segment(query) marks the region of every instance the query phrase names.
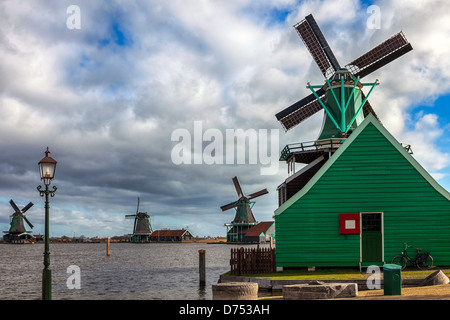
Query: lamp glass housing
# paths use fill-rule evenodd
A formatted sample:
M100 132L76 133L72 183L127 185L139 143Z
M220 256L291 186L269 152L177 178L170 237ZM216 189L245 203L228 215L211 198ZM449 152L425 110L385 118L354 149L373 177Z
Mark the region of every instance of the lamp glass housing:
M51 157L48 148L47 149L45 153L46 155L39 163L41 180L43 180L45 185L49 185L54 178L56 167L57 161Z

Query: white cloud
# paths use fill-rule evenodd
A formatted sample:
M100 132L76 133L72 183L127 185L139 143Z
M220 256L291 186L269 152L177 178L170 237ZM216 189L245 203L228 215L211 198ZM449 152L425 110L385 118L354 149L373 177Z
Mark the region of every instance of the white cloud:
M405 132L401 135L405 143L411 144L415 156L420 163L435 176L436 179L441 179L447 175L444 173L440 173L437 171L450 167L450 153L445 153L439 150L438 139L443 135L444 130L439 127L438 118L437 114L419 114L417 118L413 129Z
M319 83L324 79L292 26L312 12L340 63L344 65L402 29L415 50L368 76L366 81L380 79L381 85L374 90L370 102L389 131L404 142L411 143L417 159L437 177L446 176L449 165L448 153L441 149L439 142L443 137L443 127L449 120L422 113L417 119L410 116L413 106L422 103L432 103L438 95L450 92L449 47L444 45L450 31L449 4L442 1L421 2L377 1L382 13L381 30L366 30L367 9L356 0L294 2L290 0L257 1L245 0L221 1L111 1L107 3L80 1L81 30L67 30L66 25L68 3L57 1L29 1L22 3L5 0L0 3L0 126L3 170L12 171L15 178L0 184L1 195L6 197L36 198L37 171L36 166L47 144L59 162L56 182L61 189L54 198L57 207L75 201L80 207L62 209L58 223L87 225L88 220L100 223L103 213L98 208L111 215L111 220L102 222L101 226L122 232L122 216L128 203L133 206L138 194L161 225L170 221L167 217L177 215L184 224L201 223L220 211L219 206L236 197L230 179L237 174L244 184L251 183L255 190L268 187L270 194L257 203L255 216L270 219L276 205L275 187L286 177L282 164L278 175L260 177L258 165L207 166L175 166L170 162L171 132L177 128L192 129L194 120L203 120L204 128L237 129L280 128L280 148L287 143L313 140L317 135L323 118L318 114L285 134L274 117L276 113L307 95L306 82ZM114 25L121 30L128 45L118 45ZM231 219L227 216L219 216L224 219L217 227L218 232L224 232L222 224ZM286 21L277 20L279 13ZM70 220L61 219L67 213Z

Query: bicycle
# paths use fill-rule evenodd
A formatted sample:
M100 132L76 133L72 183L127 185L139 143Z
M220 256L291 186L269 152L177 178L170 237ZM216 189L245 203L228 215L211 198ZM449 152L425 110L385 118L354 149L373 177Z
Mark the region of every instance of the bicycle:
M401 254L397 255L392 259L391 263L399 265L402 267L402 271L406 266L409 261L411 264L419 269L424 269L428 268L429 269L433 267L433 259L429 252L422 252L421 254L422 249L416 247L417 253L415 259L410 257L407 252L407 248L414 247L405 242L405 248Z

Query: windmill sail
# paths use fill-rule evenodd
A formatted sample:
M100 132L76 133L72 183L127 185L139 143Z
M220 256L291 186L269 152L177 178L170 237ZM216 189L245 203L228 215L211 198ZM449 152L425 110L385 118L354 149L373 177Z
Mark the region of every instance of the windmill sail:
M322 106L317 99L314 94L310 94L310 95L306 97L287 108L280 112L276 114L277 119L278 119L286 131L296 126L313 115L322 110ZM325 90L317 90L317 93L323 102L325 102Z
M324 76L326 76L327 72L331 67L335 71L341 68L340 67L338 62L321 31L315 20L312 15L308 15L303 21L298 24L294 26L298 33L301 38L305 44L316 63Z
M401 56L410 51L412 47L402 32L398 33L345 66L345 70L341 68L335 56L315 20L311 14L294 26L294 27L321 71L325 78L331 79L336 74L344 70L351 73L354 79L359 79L368 75ZM327 102L326 92L330 91L325 88L321 88L314 94L309 95L276 114L276 117L286 131L291 129L318 112L323 109ZM365 98L364 94L361 89L362 101L365 101L362 110L363 117L371 113L378 119L373 109ZM324 122L329 121L327 113L324 116ZM319 135L323 138L323 133Z
M403 33L401 32L393 36L382 43L348 64L346 68L356 76L362 78L401 56L406 53L412 50L412 46L407 40Z

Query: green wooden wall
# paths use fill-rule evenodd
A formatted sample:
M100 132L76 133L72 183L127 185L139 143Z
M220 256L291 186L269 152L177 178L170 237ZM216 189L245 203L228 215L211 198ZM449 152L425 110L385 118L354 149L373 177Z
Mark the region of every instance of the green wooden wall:
M339 235L339 213L383 212L384 224L384 260L388 262L404 249L404 241L428 251L433 255L435 265L450 265L450 198L448 192L441 187L410 157L387 131L371 116L365 120L365 125L358 128L330 160L331 166L325 165L317 174L320 178L313 179L305 188L275 212L276 240L276 257L277 265L286 267L305 266L358 266L360 261L360 235ZM412 247L408 252L415 257L415 251Z

